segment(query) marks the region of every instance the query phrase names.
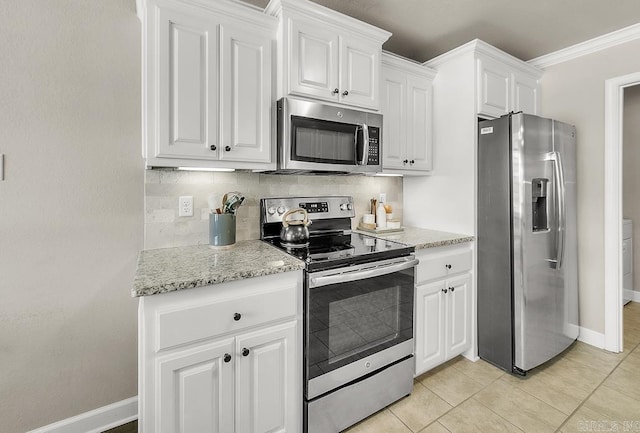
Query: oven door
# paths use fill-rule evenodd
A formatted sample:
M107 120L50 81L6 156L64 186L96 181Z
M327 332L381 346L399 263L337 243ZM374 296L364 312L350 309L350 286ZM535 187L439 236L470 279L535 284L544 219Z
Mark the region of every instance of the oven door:
M409 256L319 272L311 272L307 274L305 322L305 397L310 400L413 354L414 271L418 261L411 255Z

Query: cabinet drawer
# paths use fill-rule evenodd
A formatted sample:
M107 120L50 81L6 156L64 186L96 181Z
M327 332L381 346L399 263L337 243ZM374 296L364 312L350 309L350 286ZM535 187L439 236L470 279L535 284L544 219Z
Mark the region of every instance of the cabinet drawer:
M217 300L213 302L186 306L173 310L157 311L157 323L155 350L159 351L179 345L209 338L279 319L296 315L298 286L290 285L280 288L246 294L236 297Z
M416 284L420 284L426 281L446 277L446 276L470 270L472 267L472 250L466 249L439 253L431 255L425 255L425 257L420 257L420 262L417 267L416 280Z

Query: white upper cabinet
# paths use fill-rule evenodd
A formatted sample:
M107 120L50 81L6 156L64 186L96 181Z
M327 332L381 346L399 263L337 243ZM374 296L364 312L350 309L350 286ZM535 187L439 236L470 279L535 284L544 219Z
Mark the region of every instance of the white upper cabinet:
M339 39L336 33L316 24L301 19L291 22L291 35L290 44L291 53L296 53L296 59L290 63L290 93L298 95L305 95L325 99L335 96L334 89L338 88L339 84L338 66L339 62Z
M508 113L522 111L529 114L539 114L540 85L539 80L541 74L539 70L494 48L485 44L478 46L482 49L476 53L477 63L477 113L483 117L496 118Z
M147 166L172 167L178 166L240 168L273 168L270 142L271 126L273 47L276 35L277 20L238 3L222 1L196 5L179 0L138 0L138 12L143 25L143 150Z
M490 58L478 58L478 112L493 117L499 117L509 112L512 104L510 100L511 94L510 88L511 80L511 74L509 68L505 65Z
M218 98L218 84L219 70L210 67L210 63L217 64L218 50L218 25L205 17L195 17L172 8L153 6L156 11L154 23L149 23L149 27L157 28L157 64L148 65L155 68L155 77L145 76L143 86L151 99L158 102L151 106L147 105L148 110L145 114L147 122L147 133L150 138L156 137L155 143L150 141L147 155L151 157L197 157L207 159L215 158L215 154L210 151L210 147L219 147L219 125L215 103ZM157 89L150 87L151 81L159 84ZM149 58L154 53L148 53Z
M279 66L278 89L278 97L292 95L374 110L379 110L380 62L382 44L389 38L390 33L306 0L272 0L264 11L280 19L280 27L278 41L278 62Z
M432 82L436 72L431 69L384 52L382 60L382 99L381 108L383 116L383 170L390 173L400 173L408 175L428 174L432 167Z
M524 113L540 115L540 85L539 78L523 74L512 74L512 92L513 112L523 111Z
M340 42L341 63L340 72L339 99L340 103L374 109L379 109L380 58L381 54L381 44L354 37L342 37Z
M221 65L222 83L221 87L222 97L222 147L219 151L219 158L224 161L240 161L269 163L271 159L270 130L272 97L271 48L272 41L265 38L263 34L250 32L244 29L227 26L221 30L222 48Z

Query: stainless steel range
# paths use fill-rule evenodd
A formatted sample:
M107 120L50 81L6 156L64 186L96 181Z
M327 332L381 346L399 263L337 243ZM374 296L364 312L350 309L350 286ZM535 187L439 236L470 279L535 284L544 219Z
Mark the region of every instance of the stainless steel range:
M414 274L417 262L413 254L414 248L395 242L351 232L351 220L355 215L352 196L329 196L325 197L300 197L266 198L260 200L261 228L261 239L306 262L304 293L304 433L337 433L411 392L413 385L413 344ZM283 215L293 215L289 210L304 208L310 221L308 242L288 243L280 239ZM296 212L300 218L304 212Z

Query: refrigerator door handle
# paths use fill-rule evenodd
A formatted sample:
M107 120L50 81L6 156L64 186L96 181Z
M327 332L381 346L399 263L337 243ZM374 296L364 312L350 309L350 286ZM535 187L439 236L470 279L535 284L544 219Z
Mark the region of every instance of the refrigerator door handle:
M554 162L554 176L556 184L557 204L557 213L558 229L556 247L556 269L561 269L564 256L566 225L566 209L565 194L564 171L564 167L562 163L562 159L559 152L554 151L547 154L546 160Z

